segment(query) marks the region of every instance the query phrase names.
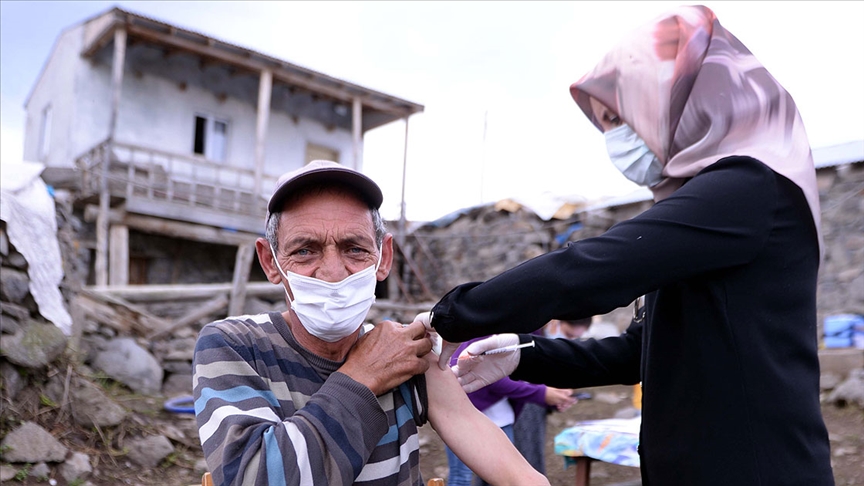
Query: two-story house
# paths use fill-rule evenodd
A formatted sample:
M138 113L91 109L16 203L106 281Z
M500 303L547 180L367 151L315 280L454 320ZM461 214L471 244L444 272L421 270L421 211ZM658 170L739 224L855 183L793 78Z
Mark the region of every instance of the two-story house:
M87 206L85 216L97 226L92 279L97 286L122 286L131 283L148 283L146 261L130 255L130 233L157 234L182 240L237 246L236 258L232 310L238 310L254 252L252 242L262 232L266 201L279 175L317 158L330 159L362 171L363 136L366 131L422 111L423 106L198 33L114 7L102 14L72 26L60 34L26 102L25 160L41 161L47 166L42 178L53 187L74 189Z

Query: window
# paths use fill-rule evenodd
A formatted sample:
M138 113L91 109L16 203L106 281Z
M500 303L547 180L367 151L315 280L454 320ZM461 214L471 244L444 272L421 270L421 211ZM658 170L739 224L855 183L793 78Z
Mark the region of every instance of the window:
M51 127L52 121L52 108L49 104L42 112L40 124L40 129L38 151L38 160L43 161L47 158L50 148Z
M307 142L305 163L307 164L314 160L328 160L336 162L339 162L339 151L323 146Z
M211 160L218 162L223 162L226 160L228 123L223 120L216 119L210 116L199 114L195 116L195 127L193 145L193 153L202 155Z

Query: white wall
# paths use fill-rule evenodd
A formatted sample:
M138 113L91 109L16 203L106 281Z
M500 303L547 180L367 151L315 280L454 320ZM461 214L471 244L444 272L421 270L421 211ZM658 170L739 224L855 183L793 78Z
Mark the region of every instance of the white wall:
M191 85L181 90L176 82L144 73L139 77L127 71L124 80L117 134L117 141L182 154L193 155L194 116L201 113L229 123L225 165L254 170L255 162L257 107L230 97L221 102L213 92ZM291 117L281 112L271 111L265 143L265 175L276 177L303 164L307 142L322 145L340 152L340 162L351 166L353 155L351 131L341 129L327 130L322 124L302 118L295 124ZM269 193L272 188L263 186L264 193Z
M65 31L59 36L25 105L26 119L23 158L28 161L41 161L50 166L71 166L75 163L69 159L69 148L70 129L73 125L75 104L73 76L81 47L81 28L77 27ZM49 144L49 150L45 158L40 158L40 143L43 113L49 105L52 111Z
M228 121L229 125L225 165L254 169L255 155L257 107L234 98L219 100L213 92L191 85L181 89L178 83L146 73L137 73L127 68L124 73L116 136L117 141L184 155L193 155L194 119L197 112ZM50 103L53 108L51 151L44 163L54 167L73 167L76 158L107 138L111 103L111 62L94 63L80 56L86 25L81 25L67 30L60 36L26 106L28 118L25 133L25 160L37 160L42 109ZM265 174L274 177L301 166L304 161L307 142L317 144L339 151L341 164L354 166L351 130L337 129L329 130L319 123L301 117L296 124L288 114L271 110L265 147ZM266 193L272 189L266 185L261 189Z

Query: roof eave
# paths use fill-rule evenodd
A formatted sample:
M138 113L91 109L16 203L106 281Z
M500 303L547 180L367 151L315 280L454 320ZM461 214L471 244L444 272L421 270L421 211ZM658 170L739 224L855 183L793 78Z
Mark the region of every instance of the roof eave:
M255 71L271 70L275 80L324 96L348 103L359 97L363 106L389 115L391 121L424 111L423 105L390 95L343 80L279 59L189 30L136 14L115 7L104 15L111 15L115 17L82 48L81 55L86 58L92 57L113 39L114 31L122 25L130 37L138 37L157 44L165 45L173 49L183 50L244 69ZM375 127L363 127L367 130Z

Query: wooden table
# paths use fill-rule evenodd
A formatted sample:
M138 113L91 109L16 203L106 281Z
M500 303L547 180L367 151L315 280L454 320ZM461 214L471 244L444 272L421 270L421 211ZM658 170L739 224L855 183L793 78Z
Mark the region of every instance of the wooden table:
M641 418L631 419L617 419L599 420L579 422L573 426L562 431L555 438L555 453L564 457L566 461L575 463L575 486L588 486L590 479L590 466L593 461L598 460L610 463L634 467L639 467L638 445L639 441L639 430Z

